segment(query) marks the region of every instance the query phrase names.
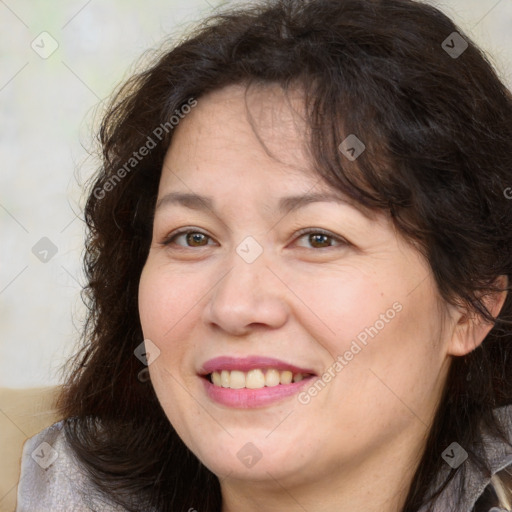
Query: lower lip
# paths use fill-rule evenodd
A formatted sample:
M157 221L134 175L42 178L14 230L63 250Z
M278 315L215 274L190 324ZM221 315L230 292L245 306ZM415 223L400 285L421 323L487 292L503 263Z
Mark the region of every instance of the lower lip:
M278 402L286 398L296 394L312 380L316 376L310 376L298 382L284 385L280 384L276 386L259 388L260 389L246 389L248 388L236 389L226 388L212 384L207 378L201 378L204 384L206 392L211 400L220 404L228 407L244 409L262 407Z

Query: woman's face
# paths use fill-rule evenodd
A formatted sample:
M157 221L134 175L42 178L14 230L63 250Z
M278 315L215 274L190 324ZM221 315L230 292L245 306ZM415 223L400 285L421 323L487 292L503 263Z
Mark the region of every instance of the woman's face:
M331 479L362 467L386 451L388 466L418 454L446 377L451 333L449 311L439 299L431 271L415 250L398 236L387 216L368 217L314 175L303 150L299 95L291 97L297 112L292 111L278 88L255 89L248 95L248 105L259 135L277 160L266 153L247 120L243 86L230 86L200 98L197 105L179 124L164 163L158 195L151 249L140 280L139 304L143 335L161 351L149 367L151 380L168 419L189 448L215 474L241 480L262 481L279 480L284 486ZM190 235L174 233L185 228Z

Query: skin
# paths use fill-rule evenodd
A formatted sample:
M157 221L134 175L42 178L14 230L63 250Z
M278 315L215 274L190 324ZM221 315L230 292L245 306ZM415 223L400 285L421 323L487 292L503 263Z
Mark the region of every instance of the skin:
M224 511L343 511L388 512L400 510L417 465L446 378L452 356L466 354L482 341L492 326L481 323L440 299L430 267L411 245L401 238L386 215L368 216L349 202L310 202L285 214L277 212L277 201L283 196L317 192L337 192L314 175L303 147L304 135L299 92L292 93L288 103L279 87L252 88L246 101L261 138L276 160L263 149L248 121L243 86L236 84L200 97L197 107L180 122L164 162L157 201L170 192L195 193L212 197L214 209L199 210L165 202L156 208L152 245L140 279L139 298L140 319L145 337L158 346L160 354L149 367L152 382L167 417L190 450L220 478ZM264 408L234 409L214 403L206 395L197 373L203 362L218 356L270 356L323 374L365 328L372 325L398 301L402 309L305 405L294 396ZM248 235L254 237L264 251L253 263L246 263L235 250ZM263 456L255 465L246 468L236 453L250 441ZM166 246L162 242L182 226L208 235L191 240L182 235ZM322 228L332 233L328 241L296 233L303 228ZM495 299L491 311L496 314L503 304L504 296Z

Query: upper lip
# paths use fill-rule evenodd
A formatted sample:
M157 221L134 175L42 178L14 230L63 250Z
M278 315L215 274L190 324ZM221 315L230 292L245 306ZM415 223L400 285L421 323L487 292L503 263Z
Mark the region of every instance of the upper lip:
M313 370L306 368L302 368L284 361L274 358L258 356L252 356L240 358L225 356L221 356L209 360L204 363L198 373L204 376L216 371L229 370L237 370L245 372L254 369L275 369L281 371L289 370L293 373L316 374Z

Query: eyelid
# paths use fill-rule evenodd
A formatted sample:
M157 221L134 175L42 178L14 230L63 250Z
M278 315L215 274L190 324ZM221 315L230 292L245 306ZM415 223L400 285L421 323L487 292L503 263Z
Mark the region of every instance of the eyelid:
M184 234L195 233L199 233L210 239L213 239L209 234L198 228L192 226L180 228L176 230L165 236L160 245L166 246L170 244L172 240L179 236ZM199 249L202 246L198 246ZM188 247L186 246L180 246L183 247Z
M338 242L343 246L352 245L346 239L327 230L320 228L309 227L311 228L304 228L294 233L294 240L299 239L303 236L309 234L319 234L327 236ZM160 244L167 247L172 241L174 239L181 235L192 233L199 233L207 237L208 239L213 240L213 238L209 234L198 228L192 226L180 228L166 236ZM207 247L209 244L205 246L198 246L194 247L184 246L179 246L177 247L192 248L196 248ZM328 249L335 246L331 246L322 249ZM311 248L317 251L320 249Z
M322 234L334 239L345 244L350 244L347 240L342 237L331 232L331 231L320 228L305 228L300 230L295 233L296 237L300 237L306 234Z

